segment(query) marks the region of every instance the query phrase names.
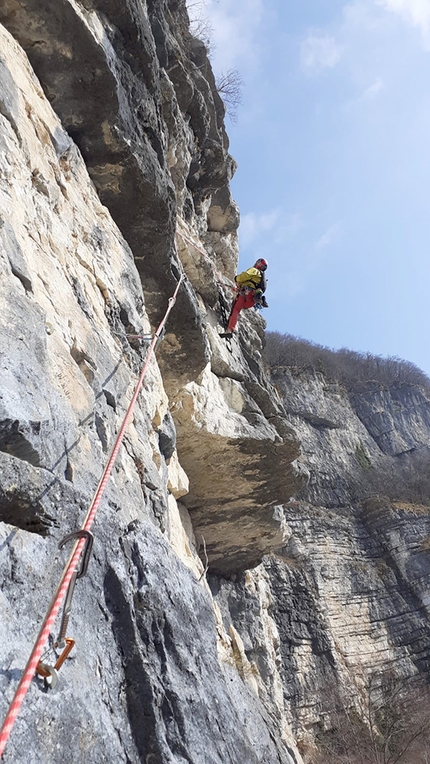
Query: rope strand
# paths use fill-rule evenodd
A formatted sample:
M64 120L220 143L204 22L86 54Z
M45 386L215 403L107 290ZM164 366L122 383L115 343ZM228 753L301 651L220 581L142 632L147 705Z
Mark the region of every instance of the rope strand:
M0 757L3 753L8 739L32 680L46 643L66 594L71 579L75 571L85 543L85 538L76 541L65 566L59 583L52 599L35 643L0 731ZM173 295L169 300L165 314L155 333L148 350L147 356L123 421L110 455L108 462L102 475L82 526L81 530L90 530L115 462L148 368L150 360L157 345L162 336L163 330L170 312L174 306L179 289L184 277L182 273Z
M231 283L227 283L223 274L215 268L213 262L206 251L201 248L189 235L177 228L177 232L180 237L185 241L192 245L195 250L197 251L207 260L216 276L218 277L218 283L232 290L232 291L236 291L236 285ZM180 219L178 215L178 219L183 222L181 218Z

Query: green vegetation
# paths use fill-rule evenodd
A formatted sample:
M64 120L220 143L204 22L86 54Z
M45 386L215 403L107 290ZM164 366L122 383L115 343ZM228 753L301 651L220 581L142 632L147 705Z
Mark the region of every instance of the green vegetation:
M371 466L371 461L363 445L360 440L360 444L356 446L356 457L358 462L362 468L366 470L371 469L372 465Z

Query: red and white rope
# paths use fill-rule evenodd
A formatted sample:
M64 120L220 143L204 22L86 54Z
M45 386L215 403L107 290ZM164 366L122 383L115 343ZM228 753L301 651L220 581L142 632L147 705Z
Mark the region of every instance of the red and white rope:
M214 267L214 263L206 251L201 248L190 236L178 228L177 227L177 232L180 237L185 241L192 245L195 250L202 254L205 259L209 262L213 271L217 277L219 283L229 288L234 291L236 291L236 286L231 283L226 283L224 275Z
M66 594L71 579L76 568L85 543L85 537L76 542L63 571L60 581L54 594L28 661L0 731L0 757L3 753L8 739L32 680L46 643ZM100 480L81 529L86 531L90 530L115 462L141 388L152 356L157 343L160 338L169 314L175 303L180 286L184 277L181 275L173 295L169 300L168 307L164 316L150 344L145 362L107 464Z

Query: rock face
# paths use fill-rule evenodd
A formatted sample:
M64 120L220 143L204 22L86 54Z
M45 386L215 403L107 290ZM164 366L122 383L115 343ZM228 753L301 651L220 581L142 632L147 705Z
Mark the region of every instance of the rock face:
M66 558L57 543L82 523L138 379L153 331L163 316L181 273L186 277L145 382L95 522L95 544L88 575L77 583L69 627L78 645L61 670L58 688L49 691L35 678L7 746L3 761L18 764L86 760L162 764L302 764L324 710L324 689L328 680L358 693L367 673L395 664L404 677L429 671L428 585L429 510L404 502L361 503L370 472L408 468L429 437L428 390L367 388L353 399L317 375L298 378L290 371L270 382L261 356L265 321L251 310L240 316L238 336L228 345L219 338L221 302L228 305L237 261L238 212L228 185L236 166L228 151L223 107L203 44L191 36L184 0L81 0L4 0L0 8L0 321L0 716L5 714Z
M219 474L228 469L253 469L256 474L255 488L268 481L250 455L253 449L272 462L273 448L279 451L278 466L291 474L290 484L278 481L249 505L261 512L275 547L282 541L282 522L273 520L272 506L292 495L298 484L291 464L298 455L297 443L287 425L280 401L273 403L258 357L262 327L257 319L250 338L251 356L237 346L231 355L218 339L215 309L221 287L217 249L229 258L229 274L234 274L236 251L236 230L231 223L231 215L239 222L227 185L236 165L228 153L228 143L222 120L224 111L203 46L189 34L184 3L156 3L144 13L131 2L120 9L113 3L61 3L18 3L14 1L5 3L0 11L0 19L26 50L43 87L63 124L55 126L57 175L68 151L76 151L75 140L98 192L127 241L144 288L146 310L152 327L158 324L183 266L188 274L159 352L160 366L178 431L178 453L193 468L192 485L198 493L193 504L200 506L201 491L209 496L211 479L203 460L194 459L208 434L213 461ZM265 552L264 544L248 552L250 511L237 509L221 480L219 499L243 527L244 538L231 549L207 527L209 557L241 553L242 568L255 563ZM117 311L124 333L142 332L142 318L121 305ZM90 376L89 349L82 344L73 351ZM49 178L40 171L39 188L49 189ZM198 235L212 238L204 251ZM209 523L200 518L196 523L201 533ZM98 248L107 250L110 242L101 240ZM177 248L175 243L176 221L180 224ZM209 215L213 193L216 213ZM234 462L228 449L236 444ZM258 522L250 533L258 536ZM235 567L234 563L226 565L225 572ZM212 398L211 413L206 401ZM180 416L186 406L187 417Z
M430 425L430 397L427 391L415 386L399 385L387 390L371 384L364 390L352 397L352 404L358 416L381 451L390 456L400 456L414 451L428 445L428 433Z
M236 640L225 630L204 578L194 533L203 538L210 566L229 574L259 563L266 552L285 544L284 517L275 507L292 495L302 480L294 466L299 444L287 423L280 399L271 402L271 390L261 365L262 320L251 317L247 343L236 343L231 354L218 337L217 303L221 276L227 282L235 269L237 212L227 185L234 168L222 122L223 110L203 48L189 35L183 3L140 5L6 2L1 7L0 154L2 309L0 435L1 605L2 713L3 717L61 569L58 540L80 526L128 404L148 345L128 335L148 335L162 316L183 268L187 275L156 360L152 362L95 526L97 538L89 576L76 587L71 624L83 654L63 688L46 695L41 680L32 683L31 697L7 747L4 761L63 761L66 747L69 761L224 762L294 762L292 737L287 739L237 668ZM252 472L248 486L243 476L238 499L228 476ZM219 476L215 493L210 465Z
M272 599L271 614L278 628L280 673L286 712L304 757L313 759L313 737L327 721L333 692L340 689L359 712L365 684L392 672L401 680L430 674L430 628L429 611L430 555L428 550L430 507L407 501L394 501L374 492L389 490L396 474L405 478L394 486L409 490L406 478L411 470L417 471L415 457L428 459L428 417L430 397L429 388L394 384L392 388L372 383L352 394L315 373L297 375L289 368L274 374L274 381L283 398L290 423L302 441L302 459L310 477L301 501L289 501L283 512L291 535L282 553L264 562ZM245 626L241 604L242 634L248 632L249 660L256 660L255 640L248 622Z

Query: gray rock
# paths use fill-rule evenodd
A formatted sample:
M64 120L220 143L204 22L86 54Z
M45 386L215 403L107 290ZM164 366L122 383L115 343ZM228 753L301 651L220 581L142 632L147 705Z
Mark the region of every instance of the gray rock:
M128 244L96 195L81 156L50 107L18 44L1 28L1 64L5 73L0 87L2 160L1 191L8 199L2 230L4 241L1 288L0 527L1 617L0 621L1 715L6 711L67 553L58 551L58 541L81 525L143 363L148 344L127 338L127 334L145 334L165 309L181 265L173 249L173 200L161 106L159 58L176 60L180 52L164 3L155 3L149 21L131 3L123 7L87 2L84 9L64 0L60 5L8 2L0 10L1 18L27 48L47 93L85 158L100 195L127 234ZM174 496L186 493L175 448L175 426L157 362L152 361L95 523L95 545L88 576L77 582L69 628L77 643L74 654L61 669L59 687L48 694L41 679L35 679L6 749L5 761L39 762L67 760L187 762L300 762L264 703L246 683L228 636L224 634L193 546L193 532L186 510L177 507ZM268 464L270 453L282 453L275 484L285 497L280 468L291 470L298 447L289 429L284 442L267 417L283 407L270 408L258 362L252 372L259 403L244 386L227 394L244 402L233 444L230 431L219 440L210 433L209 443L217 443L216 460L227 465L234 447L253 473L254 507L235 555L228 537L215 541L233 571L258 562L268 549L284 544L283 515L264 485L276 466ZM196 398L221 383L210 369L205 309L189 279L180 293L159 356L172 406L195 384ZM204 189L220 188L231 175L232 166L215 96L209 109L209 131L195 198L197 209ZM204 487L202 454L207 442L204 434L196 440L198 468L192 496ZM187 426L178 428L177 449L184 451L190 432ZM220 386L218 418L228 409ZM206 212L192 219L207 231ZM247 362L237 351L234 367ZM259 513L267 524L260 534ZM226 363L227 374L238 373ZM227 391L230 377L222 377Z
M373 389L365 390L358 394L352 396L352 404L358 416L383 453L393 457L408 452L428 443L428 432L430 425L430 392L417 386L399 384L386 389L373 385Z
M5 752L5 762L27 763L67 761L219 764L302 764L300 750L310 753L333 686L358 707L366 677L394 668L399 677L429 676L429 511L416 503L369 499L374 477L403 478L426 461L430 427L427 389L367 385L354 397L317 374L299 376L288 370L270 383L262 361L265 321L255 310L244 311L230 347L218 338L220 292L229 305L237 258L238 213L228 186L235 169L223 123L224 112L204 44L190 36L185 0L156 0L143 6L138 0L57 0L3 0L0 17L10 34L0 28L0 191L3 199L1 223L0 338L0 713L6 711L67 553L57 550L61 537L81 526L149 349L147 338L163 316L180 274L187 275L147 375L94 525L95 545L88 575L77 583L69 627L78 644L61 671L58 689L47 693L41 680L34 680Z

